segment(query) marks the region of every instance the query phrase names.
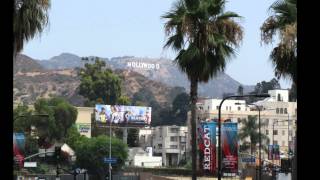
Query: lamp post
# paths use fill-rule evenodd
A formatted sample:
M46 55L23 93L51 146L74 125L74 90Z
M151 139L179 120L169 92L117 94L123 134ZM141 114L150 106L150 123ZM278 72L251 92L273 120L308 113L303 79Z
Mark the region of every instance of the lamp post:
M222 157L221 148L221 110L223 102L228 99L233 98L253 97L257 97L266 98L271 96L268 94L249 94L247 95L238 95L228 96L222 99L222 100L219 106L218 121L218 180L221 180L222 175L221 168Z

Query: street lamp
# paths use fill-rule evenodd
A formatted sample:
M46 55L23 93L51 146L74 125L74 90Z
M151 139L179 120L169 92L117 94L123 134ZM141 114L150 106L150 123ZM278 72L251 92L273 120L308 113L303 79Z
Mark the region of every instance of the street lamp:
M222 157L220 156L222 155L221 150L221 110L223 102L228 99L233 98L253 97L264 98L270 97L270 95L269 94L250 94L246 95L238 95L228 96L224 98L223 98L219 106L218 121L218 180L221 180L222 175L221 168Z

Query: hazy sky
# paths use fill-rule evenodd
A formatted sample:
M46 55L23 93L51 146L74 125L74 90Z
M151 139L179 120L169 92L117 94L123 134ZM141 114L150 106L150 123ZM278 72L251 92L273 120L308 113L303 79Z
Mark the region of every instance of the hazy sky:
M163 28L164 20L159 17L170 9L174 0L85 0L51 0L52 5L50 11L50 24L41 36L34 39L26 44L22 53L36 59L47 59L65 52L73 53L79 56L89 56L91 55L110 58L117 56L123 56L127 55L141 57L164 57L174 59L175 53L169 50L163 50L163 46L166 40ZM268 7L276 0L229 0L226 5L226 11L233 11L244 17L240 22L243 27L245 32L242 46L238 49L236 58L226 65L226 73L241 83L247 85L254 85L262 80L269 81L274 77L273 68L271 63L268 58L273 46L260 45L260 31L259 29L263 22L268 16ZM280 80L282 88L290 87L291 83L289 80Z

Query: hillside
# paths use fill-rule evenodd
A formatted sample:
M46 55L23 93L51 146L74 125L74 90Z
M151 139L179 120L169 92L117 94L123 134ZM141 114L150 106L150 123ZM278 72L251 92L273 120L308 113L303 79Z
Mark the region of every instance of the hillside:
M14 73L21 72L40 72L45 71L45 68L36 61L31 58L27 56L22 54L18 54L16 60L16 61L14 65Z
M173 61L168 59L158 58L141 58L130 56L122 56L124 57L102 58L111 69L121 69L134 71L143 75L151 80L157 81L172 87L177 86L184 87L188 92L190 84L185 74L181 72ZM215 98L222 97L223 93L236 93L238 86L242 84L235 80L223 72L218 74L215 78L211 79L208 83L199 85L199 96L211 97ZM61 69L68 68L83 67L85 63L80 57L72 54L67 53L63 53L60 55L52 58L48 60L36 61L40 64L47 69ZM244 93L251 92L255 86L249 86L243 85L244 89ZM141 68L140 64L154 65L154 66L158 65L158 67L148 68ZM132 65L133 62L136 66L134 68Z
M78 94L78 87L80 83L80 80L77 75L77 70L73 69L59 69L57 70L48 70L39 72L39 71L18 72L14 74L14 80L13 99L14 103L24 102L28 104L33 103L36 99L40 97L61 96L66 98L73 104L77 106L83 106L84 98ZM171 93L173 92L174 88L166 86L165 84L151 80L136 72L129 70L121 70L119 69L114 72L123 78L123 94L124 94L132 98L134 94L138 92L144 88L150 90L158 103L161 104L166 104L172 102L172 97ZM25 61L20 59L19 61Z

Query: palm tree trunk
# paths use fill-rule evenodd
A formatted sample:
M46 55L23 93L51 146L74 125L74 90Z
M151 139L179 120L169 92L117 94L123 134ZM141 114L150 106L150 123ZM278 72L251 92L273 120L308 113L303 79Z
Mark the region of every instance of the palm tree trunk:
M191 100L191 120L190 118L191 124L191 140L192 147L191 145L192 153L192 180L196 180L197 168L197 149L196 126L196 110L197 94L198 82L196 78L191 78L190 96Z

